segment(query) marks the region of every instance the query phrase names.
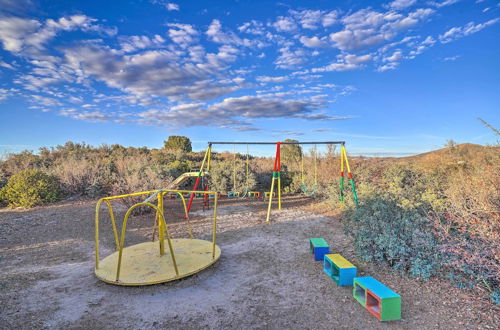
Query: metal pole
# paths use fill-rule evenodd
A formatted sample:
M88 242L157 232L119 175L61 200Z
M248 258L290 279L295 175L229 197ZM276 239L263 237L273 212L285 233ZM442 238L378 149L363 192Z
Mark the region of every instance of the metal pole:
M208 142L209 145L215 144L228 145L246 145L244 144L253 145L273 145L277 144L274 142L237 142L223 141L219 141L217 142ZM330 141L312 142L308 141L306 142L279 142L282 144L292 145L309 144L341 144L341 145L345 144L345 141Z

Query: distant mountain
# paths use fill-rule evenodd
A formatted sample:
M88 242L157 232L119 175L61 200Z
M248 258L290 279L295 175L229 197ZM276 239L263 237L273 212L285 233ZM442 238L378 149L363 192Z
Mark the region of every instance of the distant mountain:
M430 167L436 164L445 162L452 163L459 163L465 160L475 160L488 153L497 154L500 158L500 146L485 146L469 143L464 143L451 147L447 147L416 155L398 158L402 161L405 162L417 163L421 165L426 165L426 167Z

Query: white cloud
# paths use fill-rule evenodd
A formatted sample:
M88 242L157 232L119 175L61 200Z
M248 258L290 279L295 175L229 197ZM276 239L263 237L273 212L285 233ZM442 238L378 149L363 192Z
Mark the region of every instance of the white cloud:
M390 70L393 70L397 68L399 64L400 63L395 62L391 62L377 68L377 71L382 72Z
M211 41L218 43L225 44L231 44L242 45L244 41L237 36L237 35L230 31L226 32L222 31L222 25L218 19L213 19L207 31L205 32Z
M418 0L396 0L388 4L388 7L392 9L398 10L405 9L414 5L417 1Z
M274 63L275 63L278 68L287 69L293 69L303 64L306 60L306 52L301 49L296 50L292 50L288 47L283 47L279 49L281 54L278 57Z
M271 25L278 31L281 32L289 32L294 31L298 28L297 27L296 23L289 17L285 17L281 16L277 18L276 22Z
M492 19L483 23L477 24L470 22L464 26L460 27L453 27L443 34L439 36L439 40L443 43L448 43L455 40L478 32L487 27L495 24L500 21L500 17Z
M398 50L399 51L396 51L390 56L384 58L383 61L386 62L395 62L399 61L402 57L402 51Z
M145 111L139 114L140 122L144 124L157 125L178 126L182 127L189 126L208 126L231 127L238 130L255 130L247 121L262 118L273 118L292 117L310 120L329 120L338 119L323 113L316 113L315 111L324 106L321 100L306 99L286 100L264 96L242 96L238 97L227 98L220 102L207 106L197 103L184 104L172 107L164 110L156 109Z
M302 28L314 30L318 28L322 21L323 15L323 11L319 10L307 10L297 11L291 10L290 12L297 20L300 24Z
M179 11L180 9L179 5L175 3L167 3L166 6L167 10L170 11Z
M42 24L36 20L1 16L0 19L0 39L5 50L15 53L19 53L26 47L31 53L41 51L47 42L55 37L61 31L70 31L79 29L86 32L90 31L112 35L116 34L116 29L110 28L106 28L102 26L93 24L98 20L84 15L73 15L71 16L63 17L58 20L48 19Z
M255 20L252 20L252 21L244 23L244 24L238 27L238 29L240 32L252 34L257 35L265 35L266 31L264 26L265 25L260 22Z
M328 27L338 22L339 11L334 10L327 13L326 12L322 18L322 26L324 27Z
M339 71L348 71L358 69L363 67L368 62L372 60L372 55L368 54L359 56L352 54L339 54L336 61L327 66L319 68L313 68L311 72L318 72Z
M150 48L157 48L161 47L165 45L165 41L160 35L156 35L151 38L147 36L139 36L121 37L120 45L123 51L129 53L127 52L132 52L143 49Z
M405 30L412 27L432 14L434 10L428 8L426 9L418 9L406 15L401 14L391 11L382 13L368 9L363 9L353 13L343 18L344 29L340 31L330 34L330 38L340 50L346 51L357 50L374 46L393 39L401 30Z
M22 14L36 7L31 0L0 0L0 7L3 12L7 12L13 14Z
M462 56L458 55L454 55L456 56L452 56L443 58L444 61L454 61L460 58Z
M256 77L256 80L263 83L278 83L283 82L289 80L289 78L285 76L277 76L273 77L269 76L260 76Z
M15 17L0 17L0 41L2 41L3 48L8 51L13 52L20 52L24 44L24 39L30 34L34 32L39 28L41 24L37 21L32 19L26 19Z
M2 102L6 100L15 94L16 90L14 89L6 89L0 88L0 102Z
M2 67L13 70L15 69L14 66L4 61L0 58L0 67Z
M314 48L320 48L328 46L328 44L322 40L315 36L311 38L310 38L303 36L299 39L301 43L307 47Z
M81 70L84 77L92 77L97 80L105 83L112 88L116 88L141 98L146 96L151 97L166 97L172 100L190 99L195 100L208 100L229 93L239 88L237 86L216 81L213 74L224 68L219 62L208 62L203 65L183 64L177 54L166 50L156 51L146 51L139 54L123 56L117 54L107 47L100 47L93 45L88 45L64 49L65 58L68 64L76 70ZM227 55L230 50L221 48L222 57Z
M428 4L436 7L439 8L452 5L462 0L446 0L444 1L439 2L437 1L429 1Z
M40 104L42 105L51 107L56 106L61 106L62 104L60 101L52 97L49 97L35 94L30 96L31 100L31 102L39 105Z
M110 114L99 111L94 111L78 110L74 108L69 108L67 109L61 109L58 113L63 116L68 117L79 120L83 120L93 122L107 122L111 121L116 122L125 122L122 117L118 114Z
M168 34L172 41L177 44L184 48L193 43L197 41L198 31L197 32L191 24L185 24L171 23L166 25L172 28L168 30Z
M413 58L417 55L421 54L422 53L429 48L433 46L436 42L436 40L431 36L427 36L426 39L421 42L415 42L410 45L410 46L414 48L409 54L409 58Z
M294 19L301 27L305 29L316 30L321 26L328 27L338 22L339 11L335 10L330 11L316 10L290 10L289 12Z

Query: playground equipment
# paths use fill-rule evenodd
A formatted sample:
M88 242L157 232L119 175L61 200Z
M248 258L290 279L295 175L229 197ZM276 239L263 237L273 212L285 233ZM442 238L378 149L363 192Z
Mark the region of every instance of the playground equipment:
M401 318L401 299L400 295L396 293L372 277L359 277L354 278L353 295L356 300L380 321L397 320Z
M329 246L326 241L322 238L311 238L310 241L310 252L313 256L315 261L321 261L323 260L325 255L329 253Z
M339 254L327 254L324 258L324 270L332 279L338 286L352 286L354 277L355 277L357 272L357 268L351 263Z
M353 297L374 316L380 321L401 320L401 296L372 277L356 277L357 269L354 265L339 254L329 254L329 247L326 241L322 238L309 238L310 253L314 254L314 260L319 261L322 256L324 272L336 282L338 286L353 286Z
M216 245L217 206L218 193L209 191L197 192L206 195L214 195L212 242L194 238L188 216L184 194L194 195L195 191L173 190L156 190L102 198L98 202L96 206L95 225L95 273L98 278L105 282L118 285L131 286L147 285L171 281L192 275L210 266L219 259L221 252L220 248ZM156 211L152 242L147 242L125 247L125 238L128 220L133 211L140 206L149 207ZM189 237L188 239L172 239L164 215L164 195L169 196L176 193L182 200ZM116 245L116 251L100 261L99 250L99 213L102 203L108 206L109 215ZM130 207L124 216L119 239L111 201L129 197L142 196L149 195L147 199ZM158 226L158 242L154 242L155 233ZM165 254L165 242L168 247L169 253ZM151 202L156 199L157 206Z
M246 176L247 188L244 194L236 194L237 192L233 191L231 197L245 197L248 193L248 162L249 158L248 145L276 145L276 153L274 159L273 172L270 190L266 192L265 197L269 197L268 202L268 209L266 218L266 222L269 222L270 218L273 199L276 185L278 210L281 210L281 145L317 145L321 144L332 145L341 145L340 156L341 165L340 182L340 200L344 201L344 179L345 175L344 164L347 169L348 178L350 183L354 201L358 206L358 199L354 180L350 168L345 147L345 141L324 141L322 142L231 142L208 142L208 147L205 153L193 190L196 191L198 187L198 183L203 173L209 173L212 150L212 145L233 145L234 149L234 154L233 163L234 167L233 172L233 190L235 190L236 174L236 145L247 145L246 170ZM315 163L314 184L313 189L308 189L304 186L305 193L311 195L315 192L317 184L317 158L315 155ZM189 213L196 193L192 193L188 204L187 211ZM302 169L302 181L304 184L304 172ZM301 162L303 165L303 157Z
M186 172L181 175L173 181L169 188L174 189L174 188L179 186L184 182L189 179L194 178L198 178L199 172ZM201 175L202 177L206 175L206 173L202 173Z

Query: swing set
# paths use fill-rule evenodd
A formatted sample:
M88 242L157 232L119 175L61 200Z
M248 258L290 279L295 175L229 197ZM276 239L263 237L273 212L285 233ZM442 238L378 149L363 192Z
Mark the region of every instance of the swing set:
M274 159L272 178L270 190L265 192L265 196L269 196L268 203L268 209L266 218L266 222L269 222L270 218L273 199L276 187L278 210L281 210L281 197L282 193L281 184L281 146L286 145L340 145L340 161L341 165L340 178L340 200L344 202L345 169L347 169L347 175L351 188L354 201L357 207L358 203L358 199L354 179L350 169L344 141L301 142L224 142L219 141L217 142L209 142L196 180L192 191L197 190L203 175L209 174L211 161L212 151L214 145L233 145L233 191L229 197L238 197L242 198L250 195L255 196L255 192L250 192L248 186L249 164L249 145L276 145L276 153ZM236 180L237 176L236 165L236 145L246 145L247 147L245 170L245 188L243 192L236 192ZM301 151L301 190L307 196L313 196L316 192L318 185L318 167L317 150L314 153L314 183L312 187L308 188L305 182L304 157ZM195 196L194 191L190 196L187 211L189 213ZM204 188L208 191L208 185Z
M221 251L216 242L217 220L217 204L220 192L209 191L206 178L209 174L212 150L213 145L221 144L246 145L247 149L245 172L245 189L240 197L251 196L256 193L248 190L249 162L249 145L276 145L276 154L274 158L273 172L270 190L264 193L269 196L266 222L269 222L275 189L277 193L278 209L281 210L281 145L294 144L298 145L341 144L340 159L341 163L340 184L340 200L344 199L344 171L346 167L354 199L357 206L358 202L354 180L349 165L343 140L337 142L209 142L199 171L184 173L175 182L180 183L192 177L197 177L192 190L162 189L101 198L96 205L95 222L95 275L101 280L114 285L135 286L148 285L176 280L199 272L216 262L220 257ZM155 211L152 241L129 246L125 246L125 238L127 231L127 223L134 210L139 207L146 207ZM213 215L211 241L195 238L189 220L189 211L196 195L204 197L204 209L213 198ZM170 233L165 214L167 210L164 205L165 196L178 196L182 202L189 238L173 238ZM100 210L103 205L107 206L114 240L114 252L101 259L100 250ZM121 228L121 236L115 218L112 203L121 199L144 196L145 200L130 207L124 216ZM306 188L304 174L304 160L301 154L301 188L306 195L313 195L317 187L317 155L314 154L314 184L310 190ZM233 189L236 190L236 166L234 166L233 174ZM187 207L185 197L190 196ZM236 164L236 152L233 158L234 165ZM158 239L155 243L155 237L158 230Z

